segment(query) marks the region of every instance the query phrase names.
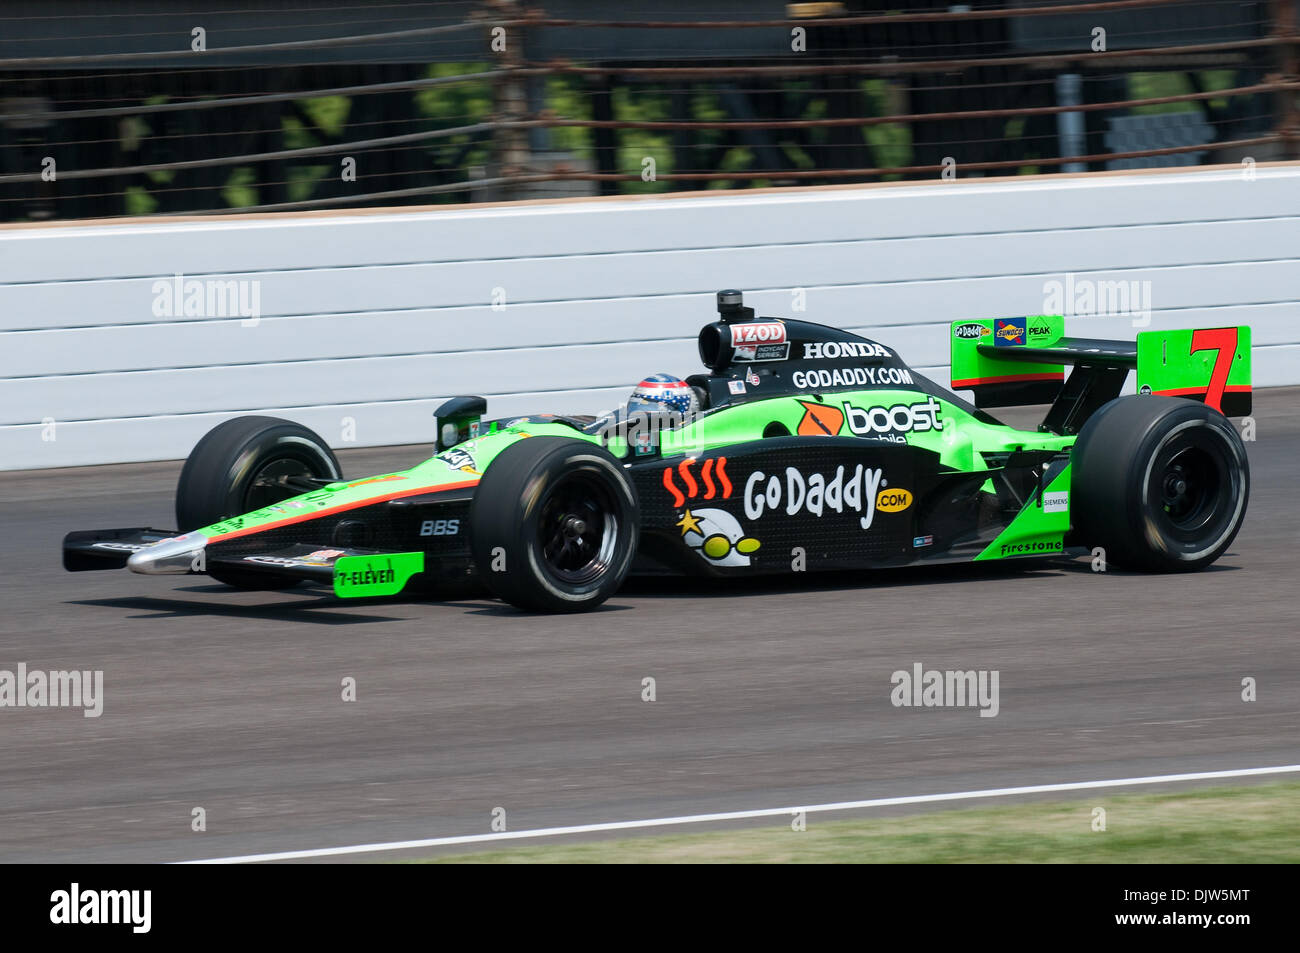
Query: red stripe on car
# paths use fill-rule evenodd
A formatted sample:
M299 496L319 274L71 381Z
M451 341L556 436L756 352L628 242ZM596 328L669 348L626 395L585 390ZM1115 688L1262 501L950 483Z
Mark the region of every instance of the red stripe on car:
M414 489L408 489L349 503L326 507L312 512L296 515L279 520L222 534L209 538L208 543L221 542L279 527L286 526L332 514L404 497L464 488L477 485L480 480L476 479L432 487L426 486Z

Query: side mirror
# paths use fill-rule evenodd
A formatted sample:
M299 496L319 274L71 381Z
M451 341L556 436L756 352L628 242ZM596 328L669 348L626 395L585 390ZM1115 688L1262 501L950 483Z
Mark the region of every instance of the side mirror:
M436 447L439 451L444 450L477 436L479 423L486 412L487 403L485 398L480 396L459 396L446 401L435 410L434 414L437 431Z

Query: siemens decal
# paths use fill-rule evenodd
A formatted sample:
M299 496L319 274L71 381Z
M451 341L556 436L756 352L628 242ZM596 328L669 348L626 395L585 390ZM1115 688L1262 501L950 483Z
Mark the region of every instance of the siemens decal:
M864 385L880 386L894 384L913 385L913 378L906 369L887 367L848 367L829 370L796 371L790 377L795 387L810 389L821 387Z
M864 530L871 527L876 510L878 493L883 483L881 469L865 468L859 463L847 478L845 465L838 466L833 478L829 480L819 472L807 477L793 467L786 467L784 483L778 475L768 477L763 471L755 471L747 478L744 494L745 515L752 520L761 519L766 512L775 511L784 504L784 512L791 517L803 511L820 518L826 511L861 513L860 524Z

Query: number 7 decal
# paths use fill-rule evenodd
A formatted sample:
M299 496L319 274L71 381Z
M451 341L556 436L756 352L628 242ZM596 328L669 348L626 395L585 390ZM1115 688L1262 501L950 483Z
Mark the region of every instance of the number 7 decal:
M1205 350L1213 350L1217 352L1204 400L1205 404L1222 413L1222 399L1238 344L1238 327L1212 329L1198 329L1193 332L1189 355Z
M1248 325L1202 329L1178 329L1154 332L1140 332L1137 336L1137 384L1140 392L1199 400L1226 416L1243 416L1251 412L1251 329Z

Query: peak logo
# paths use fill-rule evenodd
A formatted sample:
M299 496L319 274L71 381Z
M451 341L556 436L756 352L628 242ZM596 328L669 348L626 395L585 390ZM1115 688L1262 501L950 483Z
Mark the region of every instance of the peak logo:
M1026 318L1012 318L1010 319L996 319L995 346L1023 346L1026 342Z

